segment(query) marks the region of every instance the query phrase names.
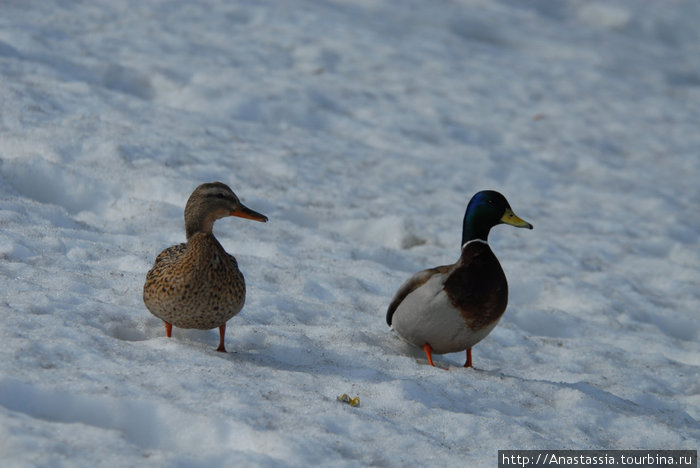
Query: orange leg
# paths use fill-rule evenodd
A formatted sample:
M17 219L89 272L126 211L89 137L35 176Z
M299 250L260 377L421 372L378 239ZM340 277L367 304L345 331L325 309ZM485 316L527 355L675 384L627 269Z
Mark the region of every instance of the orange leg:
M465 368L472 367L472 360L471 347L466 350L467 358L466 362L464 366Z
M426 343L423 348L424 351L427 357L428 361L431 366L440 368L442 367L435 366L432 359L432 348L429 343ZM448 369L442 369L445 370L450 370Z
M167 322L164 322L165 326L166 335L169 339L172 335L172 324Z
M220 343L218 348L217 349L218 352L226 352L225 346L224 345L224 341L226 326L225 322L224 324L223 324L219 327L220 339Z
M423 348L424 351L427 357L428 361L431 366L435 367L435 366L432 359L432 349L430 345L431 344L426 343Z

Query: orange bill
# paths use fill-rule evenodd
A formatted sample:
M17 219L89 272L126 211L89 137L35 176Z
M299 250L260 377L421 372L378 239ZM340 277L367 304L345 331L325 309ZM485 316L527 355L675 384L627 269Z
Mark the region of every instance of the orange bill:
M267 222L269 218L255 211L250 209L244 205L240 204L239 208L235 210L230 212L230 216L234 216L249 219L262 222Z

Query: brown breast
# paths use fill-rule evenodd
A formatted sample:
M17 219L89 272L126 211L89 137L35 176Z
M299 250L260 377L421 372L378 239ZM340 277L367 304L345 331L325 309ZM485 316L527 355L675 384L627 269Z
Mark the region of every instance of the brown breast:
M480 242L474 242L469 244L464 248L457 267L445 282L444 289L453 305L461 312L468 327L474 329L479 329L496 321L503 315L507 305L508 288L506 277L497 259L487 244Z

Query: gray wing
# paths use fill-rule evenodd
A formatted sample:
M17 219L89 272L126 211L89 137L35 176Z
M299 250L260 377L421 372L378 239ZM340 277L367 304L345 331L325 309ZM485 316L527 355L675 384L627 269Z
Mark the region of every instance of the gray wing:
M390 327L392 323L392 318L394 313L402 301L413 291L424 284L434 275L447 273L455 265L446 265L424 270L416 273L402 284L394 296L388 308L386 316L386 322Z

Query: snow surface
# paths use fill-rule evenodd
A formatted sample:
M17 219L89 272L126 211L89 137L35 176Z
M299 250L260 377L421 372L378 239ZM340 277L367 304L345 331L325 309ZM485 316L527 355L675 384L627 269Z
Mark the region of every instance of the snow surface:
M0 457L4 466L495 466L497 449L565 448L570 449L698 448L700 437L700 27L698 1L605 0L319 1L111 1L15 0L0 3ZM457 259L463 210L472 194L483 188L504 192L517 214L535 225L534 232L497 226L489 239L511 283L510 306L498 327L473 350L475 369L462 369L463 353L436 357L449 372L427 366L423 354L406 346L385 326L384 313L395 290L413 272ZM144 277L159 250L184 239L182 213L186 199L197 184L215 180L227 182L246 204L270 217L268 225L224 218L214 228L224 247L237 257L249 287L244 311L229 322L226 355L216 353L217 331L175 330L172 340L141 302ZM335 399L343 393L361 398L356 408Z

